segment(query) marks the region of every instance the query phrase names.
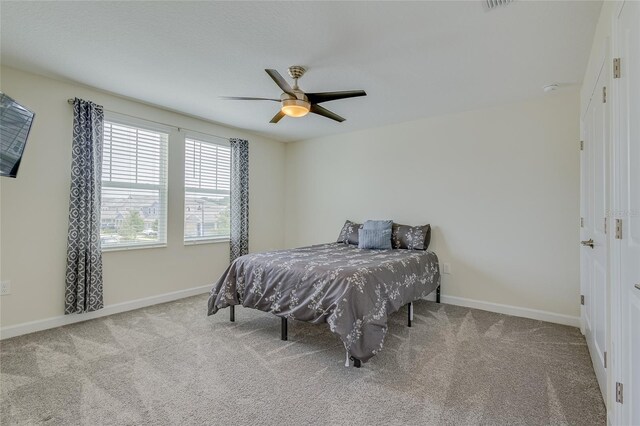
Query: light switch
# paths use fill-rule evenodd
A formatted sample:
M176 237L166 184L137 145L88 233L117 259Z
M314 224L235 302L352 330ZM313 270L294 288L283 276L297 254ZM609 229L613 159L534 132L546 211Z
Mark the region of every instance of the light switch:
M11 294L11 282L8 280L4 281L1 281L0 284L0 295L6 295Z

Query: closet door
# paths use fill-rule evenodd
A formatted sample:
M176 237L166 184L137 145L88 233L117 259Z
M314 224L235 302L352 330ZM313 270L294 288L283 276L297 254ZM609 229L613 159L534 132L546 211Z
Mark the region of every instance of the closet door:
M614 179L616 183L614 202L614 215L619 224L619 232L614 241L613 254L614 292L617 296L613 306L614 322L619 330L619 368L616 369L614 382L618 396L614 410L617 416L616 423L627 425L640 425L640 28L640 3L635 1L625 1L614 20L614 56L619 59L619 74L614 75L615 94L614 161Z
M605 56L586 112L583 118L583 148L581 152L581 206L582 212L581 243L581 285L584 304L582 314L585 335L598 382L605 401L607 392L607 377L605 367L607 336L608 307L607 232L609 225L607 217L609 206L608 194L609 152L609 116L605 93L609 78L608 60Z

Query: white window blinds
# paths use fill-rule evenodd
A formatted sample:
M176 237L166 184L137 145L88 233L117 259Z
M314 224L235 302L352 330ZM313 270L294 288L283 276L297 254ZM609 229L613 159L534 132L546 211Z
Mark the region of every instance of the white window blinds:
M230 218L230 150L229 146L186 137L185 142L185 213L184 236L185 242L195 242L201 240L229 238Z
M113 121L106 119L104 125L104 139L102 173L101 240L103 248L127 248L139 246L165 245L167 224L167 163L168 133L145 127L143 122L139 125Z

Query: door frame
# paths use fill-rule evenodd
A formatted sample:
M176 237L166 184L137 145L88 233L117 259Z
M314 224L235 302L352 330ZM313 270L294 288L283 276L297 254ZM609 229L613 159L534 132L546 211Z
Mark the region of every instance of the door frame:
M616 382L624 383L630 373L624 371L624 361L621 346L626 331L623 315L623 303L625 303L622 285L622 269L621 260L622 240L616 240L612 234L610 238L610 258L611 302L610 319L611 323L610 336L611 368L609 372L610 403L607 412L609 425L622 424L629 420L628 403L623 405L616 402L615 392ZM621 159L620 124L620 110L618 100L620 96L620 87L612 78L611 91L613 102L611 106L611 176L612 182L610 203L611 207L609 216L612 223L616 218L626 219L622 213L619 172ZM626 2L622 0L616 2L611 18L611 46L612 58L621 57L618 19Z

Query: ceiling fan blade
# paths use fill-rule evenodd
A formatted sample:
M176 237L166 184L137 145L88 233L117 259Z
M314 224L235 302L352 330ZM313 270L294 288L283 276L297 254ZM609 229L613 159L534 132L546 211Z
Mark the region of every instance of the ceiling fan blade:
M285 115L282 111L278 111L278 113L271 119L270 123L274 123L274 124L279 122Z
M286 93L291 96L296 97L293 91L293 89L279 73L277 70L271 69L265 69L265 70L278 86Z
M311 107L310 111L313 113L329 118L336 121L341 122L345 121L345 118L342 117L318 105L313 104Z
M366 92L362 90L353 90L349 91L338 91L330 92L310 93L306 93L307 97L312 104L316 104L329 101L342 99L355 97L366 96Z
M273 101L280 102L280 99L265 98L255 97L238 97L222 96L219 98L226 100L260 100Z

